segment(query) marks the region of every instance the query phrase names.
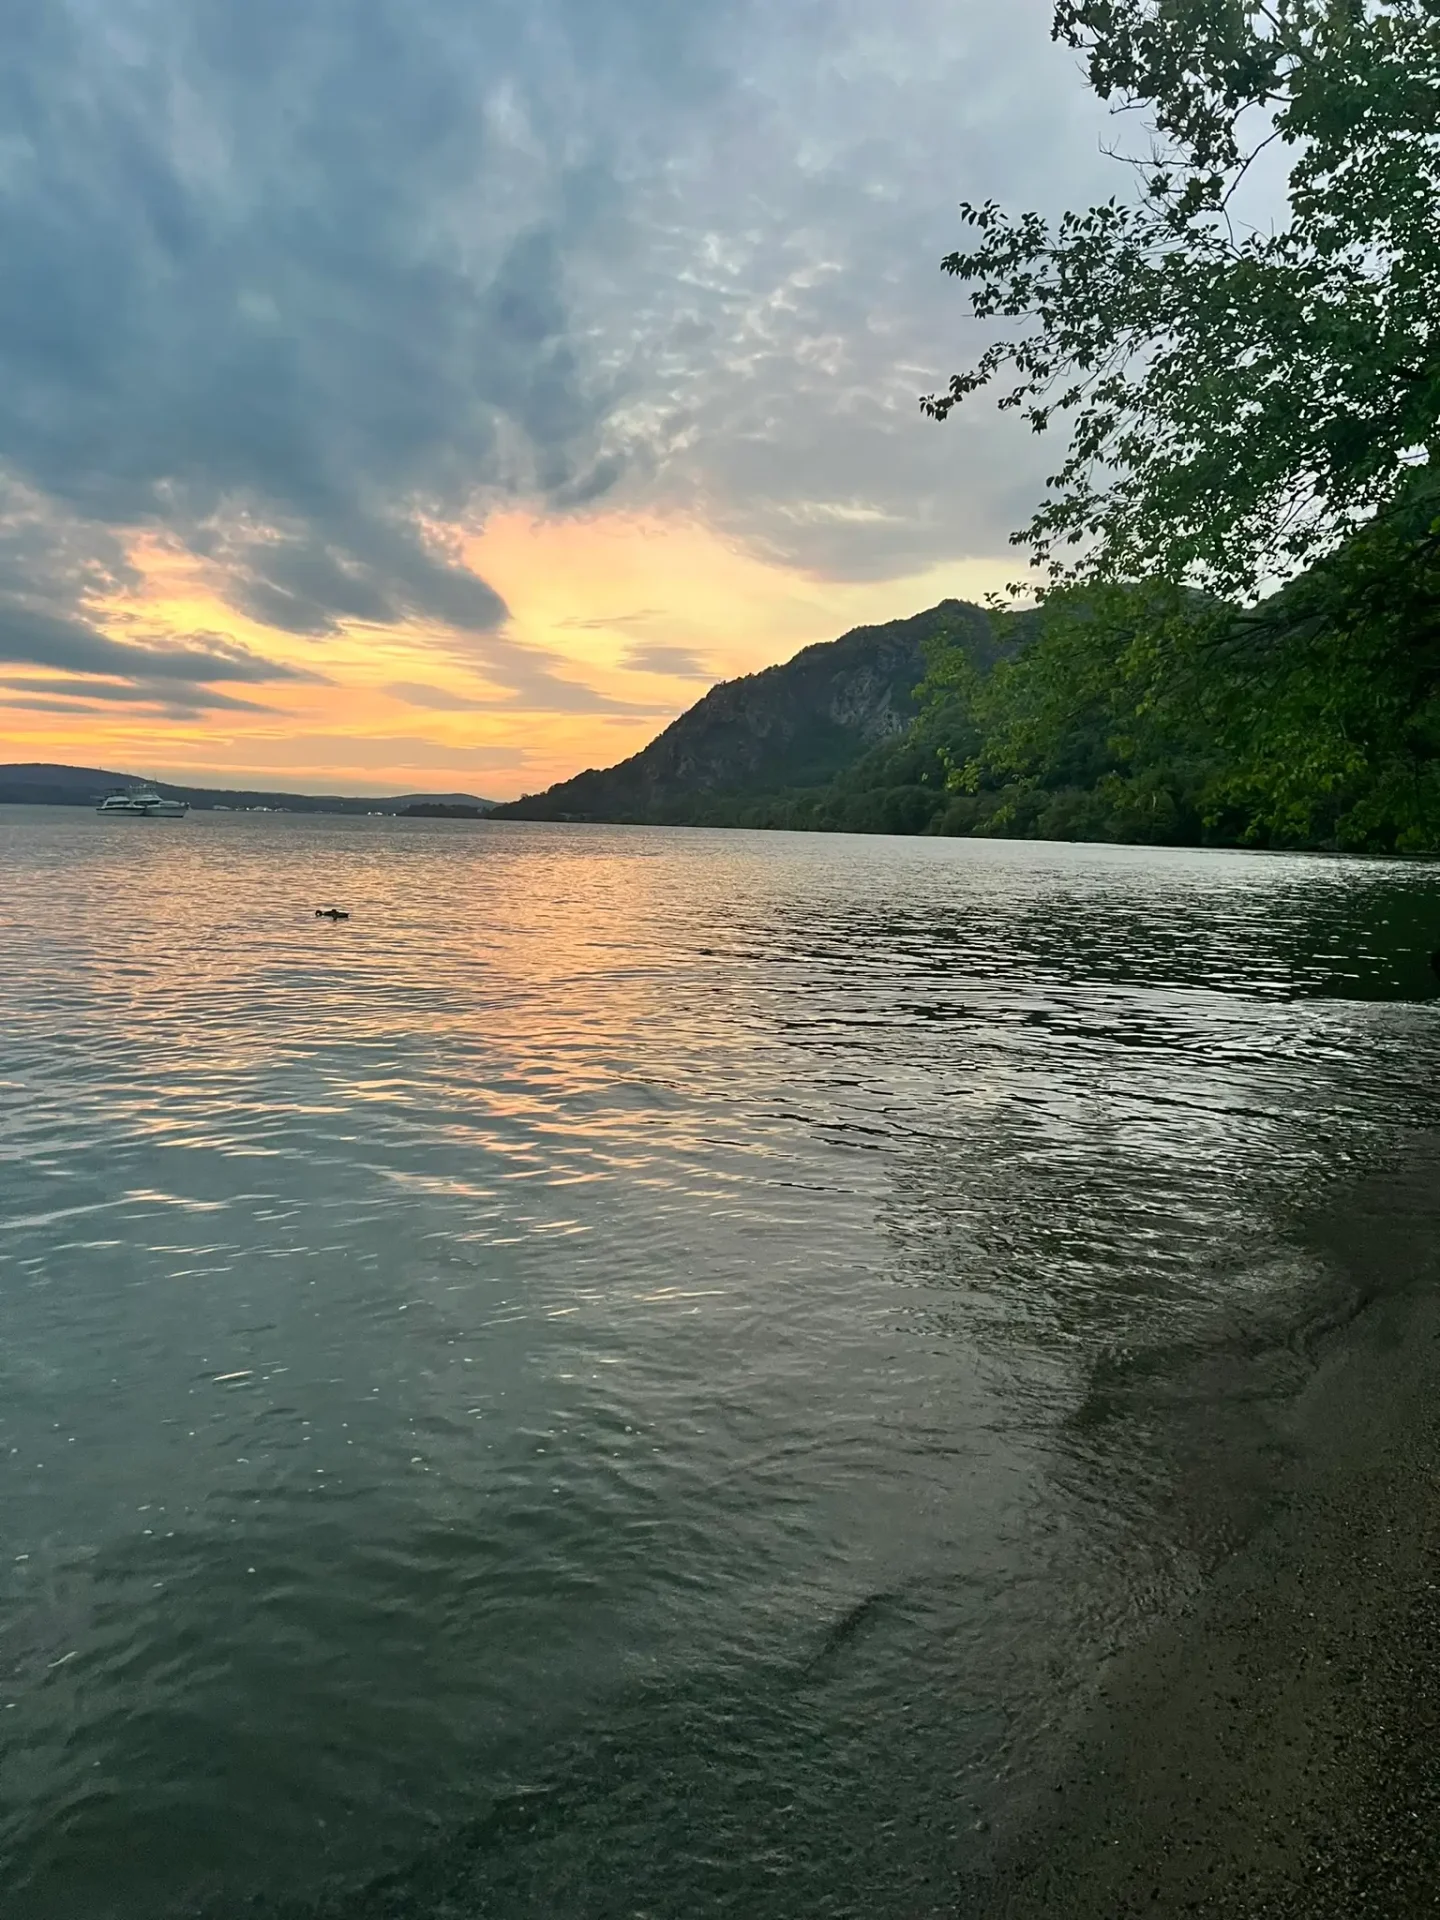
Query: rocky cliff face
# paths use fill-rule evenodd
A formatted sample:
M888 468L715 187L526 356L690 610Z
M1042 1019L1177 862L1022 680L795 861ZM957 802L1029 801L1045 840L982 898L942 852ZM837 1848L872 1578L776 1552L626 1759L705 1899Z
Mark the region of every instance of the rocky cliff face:
M910 619L854 630L836 641L811 646L782 665L714 687L640 753L611 769L584 773L545 792L496 809L497 817L628 822L682 820L695 801L716 795L753 794L823 784L873 746L906 728L915 715L914 690L926 672L926 642L945 632L964 637L982 665L995 648L984 611L953 599Z

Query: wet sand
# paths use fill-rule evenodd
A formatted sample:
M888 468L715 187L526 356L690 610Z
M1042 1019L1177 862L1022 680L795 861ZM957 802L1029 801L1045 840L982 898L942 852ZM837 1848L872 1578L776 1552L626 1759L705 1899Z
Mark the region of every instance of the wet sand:
M978 1920L1081 1919L1127 1915L1394 1916L1440 1912L1440 1152L1425 1142L1398 1171L1368 1182L1310 1235L1352 1289L1353 1317L1311 1345L1309 1379L1278 1416L1281 1444L1263 1513L1181 1616L1167 1621L1109 1665L1063 1770L1041 1788L1046 1804L1000 1842L993 1866L965 1891L959 1911Z

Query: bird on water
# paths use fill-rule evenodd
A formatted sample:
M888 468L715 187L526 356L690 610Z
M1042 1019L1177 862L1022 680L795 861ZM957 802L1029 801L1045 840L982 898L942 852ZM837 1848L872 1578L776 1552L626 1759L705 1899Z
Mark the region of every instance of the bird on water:
M328 919L333 922L348 920L350 916L348 912L333 907L315 910L315 917Z

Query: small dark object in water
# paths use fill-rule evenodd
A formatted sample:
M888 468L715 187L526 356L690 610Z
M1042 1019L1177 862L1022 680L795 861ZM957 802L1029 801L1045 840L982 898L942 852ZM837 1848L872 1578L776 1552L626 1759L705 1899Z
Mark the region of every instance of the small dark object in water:
M1430 955L1430 964L1433 972L1440 978L1440 949Z
M334 907L327 909L316 909L315 917L328 919L333 922L346 920L350 919L349 913Z

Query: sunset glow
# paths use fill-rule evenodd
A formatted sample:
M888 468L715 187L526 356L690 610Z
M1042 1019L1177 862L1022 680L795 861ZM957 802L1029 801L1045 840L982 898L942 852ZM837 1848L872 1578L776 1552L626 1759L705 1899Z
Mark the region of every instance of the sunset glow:
M1027 10L917 4L904 23L851 0L828 9L822 57L784 9L546 0L518 11L437 0L256 8L243 0L90 8L59 0L47 32L16 47L0 198L10 295L0 317L0 762L57 762L194 785L350 793L457 792L506 799L635 752L717 680L784 661L805 645L1003 587L1018 570L1009 535L1028 518L1054 453L1015 418L978 407L942 430L918 406L977 345L962 294L938 266L961 238L961 196L1045 207L1108 184L1103 112Z
M760 557L691 519L619 513L560 518L507 510L472 531L450 530L449 541L511 609L504 636L547 672L531 697L496 685L470 636L433 625L347 623L321 640L265 626L228 604L222 571L175 543L138 535L126 550L139 583L90 603L97 625L117 640L183 644L197 634L234 644L305 677L245 685L235 706L188 714L173 709L159 688L151 701L109 704L88 676L27 672L20 696L0 694L6 759L94 765L198 784L370 792L456 789L504 799L636 751L716 681L755 671L857 625L891 619L952 595L976 599L1014 574L1014 558L954 563L901 581L836 582Z

